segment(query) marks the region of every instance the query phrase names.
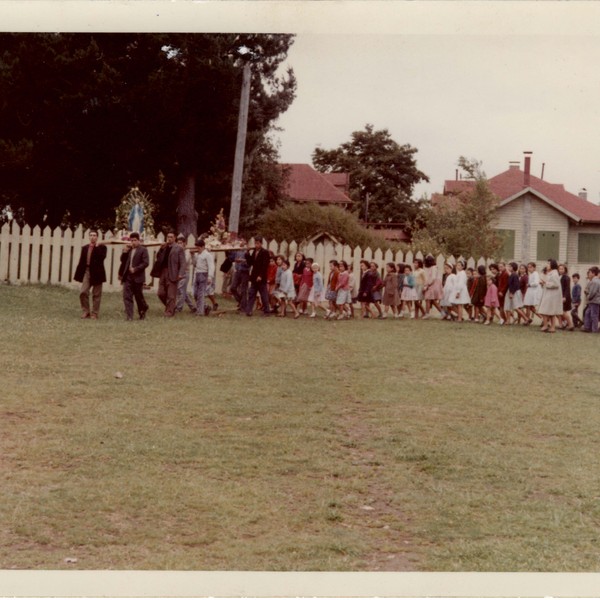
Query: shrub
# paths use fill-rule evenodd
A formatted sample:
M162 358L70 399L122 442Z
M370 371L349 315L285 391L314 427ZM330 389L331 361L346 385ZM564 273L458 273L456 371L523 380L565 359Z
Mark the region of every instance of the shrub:
M373 249L379 248L385 250L395 247L375 233L364 228L359 221L356 215L334 206L320 206L316 204L295 204L289 203L279 208L267 211L259 220L258 224L259 230L264 237L281 241L301 241L311 237L320 232L327 232L342 242L351 246L369 247Z

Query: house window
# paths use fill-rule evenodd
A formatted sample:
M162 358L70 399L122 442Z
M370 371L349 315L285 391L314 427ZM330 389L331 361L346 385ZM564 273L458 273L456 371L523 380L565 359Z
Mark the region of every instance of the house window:
M551 258L557 260L559 256L559 237L560 233L557 231L537 231L537 261L544 261Z
M515 258L515 230L503 229L496 229L495 231L499 237L502 241L502 245L497 253L498 259L509 260Z
M600 263L600 234L583 233L579 233L578 238L578 262L596 264Z

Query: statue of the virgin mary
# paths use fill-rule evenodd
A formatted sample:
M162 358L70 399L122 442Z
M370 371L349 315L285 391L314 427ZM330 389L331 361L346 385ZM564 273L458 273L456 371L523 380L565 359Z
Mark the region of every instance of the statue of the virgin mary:
M142 234L144 230L144 212L142 207L137 200L132 207L130 211L128 219L129 229L130 232L136 232Z

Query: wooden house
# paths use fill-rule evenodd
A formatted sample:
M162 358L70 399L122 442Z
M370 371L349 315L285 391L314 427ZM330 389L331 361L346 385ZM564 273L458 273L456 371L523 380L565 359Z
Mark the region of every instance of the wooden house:
M600 265L600 206L589 202L585 190L576 195L565 190L563 184L555 184L531 175L531 154L526 152L523 171L518 163L510 163L509 169L489 179L490 189L499 199L494 226L502 234L504 245L497 258L524 263L534 260L540 267L550 257L568 265L571 272L576 268L583 277L590 266ZM474 187L474 181L457 179L445 181L443 196L437 195L431 200L434 206L443 202L451 202L460 194Z

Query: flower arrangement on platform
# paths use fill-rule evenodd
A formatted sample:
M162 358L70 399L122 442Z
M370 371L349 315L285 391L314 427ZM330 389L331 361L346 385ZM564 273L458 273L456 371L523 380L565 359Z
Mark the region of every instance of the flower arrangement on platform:
M120 232L120 238L126 241L129 237L129 232L136 231L140 234L141 238L146 240L153 239L155 234L154 227L153 213L155 208L148 195L140 191L138 187L133 187L129 191L121 200L116 210L116 217L115 226L116 230Z
M239 248L244 246L238 239L234 239L230 232L227 231L226 219L223 213L223 209L221 209L210 228L210 232L204 239L207 249L216 249L225 247L230 248Z

